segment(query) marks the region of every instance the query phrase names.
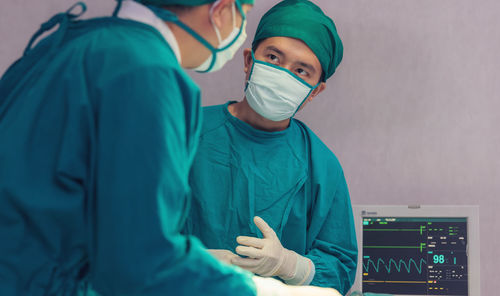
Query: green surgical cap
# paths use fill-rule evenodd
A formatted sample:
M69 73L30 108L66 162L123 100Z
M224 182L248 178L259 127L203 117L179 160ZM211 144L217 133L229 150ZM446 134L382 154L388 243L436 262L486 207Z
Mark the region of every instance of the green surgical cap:
M217 0L135 0L138 2L145 4L161 6L172 5L198 6L201 5L215 2ZM241 4L254 4L254 0L239 0L240 5Z
M275 37L289 37L299 39L309 46L319 60L323 70L324 76L324 81L333 75L343 56L343 47L342 42L337 32L336 27L332 19L325 15L321 9L310 1L304 0L284 0L273 7L263 16L258 26L253 42L252 47L255 49L259 41L266 38Z

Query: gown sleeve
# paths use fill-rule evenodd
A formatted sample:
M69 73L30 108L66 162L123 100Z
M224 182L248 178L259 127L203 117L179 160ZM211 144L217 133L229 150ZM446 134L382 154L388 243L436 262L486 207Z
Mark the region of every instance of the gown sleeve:
M313 179L317 180L314 186L314 197L310 215L309 229L307 234L309 247L306 256L314 262L316 273L310 285L336 288L343 296L348 291L354 282L357 264L357 244L351 204L347 184L341 167L337 160L330 151L326 151L335 161L322 161L314 163Z
M194 108L200 108L192 104L199 94L193 83L186 83L185 75L174 69L151 65L134 68L122 60L122 64L102 65L102 78L93 95L100 99L95 102L95 135L92 144L93 148L91 176L93 192L88 193L91 198L87 209L90 227L90 284L99 294L107 295L255 295L255 289L250 274L221 264L208 254L203 246L196 238L179 234L188 205L186 197L189 190L187 183L191 157L188 147L196 136L188 127L188 123L198 115Z

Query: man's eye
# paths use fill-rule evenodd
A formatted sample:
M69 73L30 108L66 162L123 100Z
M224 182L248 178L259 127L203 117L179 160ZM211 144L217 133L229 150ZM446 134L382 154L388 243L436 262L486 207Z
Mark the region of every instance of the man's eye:
M308 75L308 72L301 68L299 68L296 70L297 74L298 74L302 76L304 76Z
M271 62L276 63L278 62L278 57L276 55L272 54L268 54L268 58Z

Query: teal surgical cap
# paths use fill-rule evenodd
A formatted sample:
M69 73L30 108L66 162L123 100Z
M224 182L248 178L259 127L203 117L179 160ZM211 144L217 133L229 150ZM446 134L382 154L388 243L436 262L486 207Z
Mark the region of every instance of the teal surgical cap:
M161 6L172 5L196 6L215 2L217 0L135 0L144 4L145 4ZM239 0L240 5L241 4L254 4L254 0Z
M304 42L313 51L320 62L324 73L323 82L333 75L343 56L343 47L342 42L337 32L336 27L332 19L325 15L321 9L310 1L304 0L284 0L273 7L263 16L258 26L253 42L252 47L255 49L259 41L266 38L275 37L289 37L298 39Z

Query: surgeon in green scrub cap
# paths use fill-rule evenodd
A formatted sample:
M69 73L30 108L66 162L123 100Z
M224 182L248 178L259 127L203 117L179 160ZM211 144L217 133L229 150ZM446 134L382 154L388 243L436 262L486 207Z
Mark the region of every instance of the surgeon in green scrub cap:
M321 9L310 1L294 0L290 0L281 2L268 11L262 18L258 26L252 45L254 49L263 39L274 37L286 37L298 39L307 45L319 61L323 72L321 79L322 83L334 74L343 57L343 46L334 23L331 18L325 15Z
M245 14L251 6L234 0L202 1L142 1L120 0L113 15L87 20L76 20L86 6L82 3L51 18L31 39L22 57L9 68L0 81L0 295L133 295L337 295L331 290L299 290L272 279L261 278L239 268L222 264L207 252L198 239L180 234L189 204L188 174L197 147L201 125L200 90L183 69L209 72L221 68L234 54L245 38ZM57 29L38 42L38 37L51 28Z
M357 246L350 198L342 167L333 152L302 122L293 117L296 113L326 88L326 81L334 74L342 59L343 47L334 22L316 4L303 0L285 0L277 4L262 17L253 40L252 47L244 50L244 68L246 79L243 100L204 108L204 118L200 144L190 176L192 191L192 206L184 232L198 237L221 261L241 267L262 276L277 277L291 285L312 285L334 288L344 295L354 282L357 263Z

